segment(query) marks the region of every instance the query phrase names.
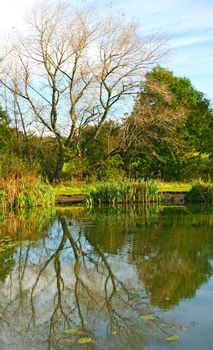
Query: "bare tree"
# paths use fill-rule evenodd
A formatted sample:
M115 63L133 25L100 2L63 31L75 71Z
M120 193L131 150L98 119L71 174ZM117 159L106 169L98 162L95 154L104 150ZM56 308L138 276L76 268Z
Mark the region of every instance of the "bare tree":
M54 176L59 178L64 162L64 148L72 146L74 139L77 140L77 146L79 155L85 154L88 146L98 135L105 121L115 113L115 106L120 107L124 98L136 94L140 86L141 80L147 70L159 61L161 57L165 55L167 49L165 41L156 34L142 39L135 23L125 24L118 18L108 18L98 21L88 10L73 12L62 3L52 4L45 2L34 7L28 21L29 25L29 33L18 40L9 59L14 69L10 69L0 79L1 83L18 99L22 99L22 108L28 111L28 118L32 117L45 131L54 136L58 144L58 158ZM83 130L89 125L95 125L94 132L82 147L81 138Z

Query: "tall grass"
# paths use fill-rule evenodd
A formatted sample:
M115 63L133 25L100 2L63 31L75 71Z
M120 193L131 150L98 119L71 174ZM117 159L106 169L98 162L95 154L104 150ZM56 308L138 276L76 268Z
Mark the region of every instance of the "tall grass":
M142 180L134 181L130 180L126 180L122 182L101 182L97 184L96 189L91 191L90 193L85 195L86 204L89 205L99 204L106 203L112 204L121 203L140 203L155 202L159 201L159 197L158 190L157 186L154 181L150 180L146 181Z
M50 185L43 183L40 178L32 174L24 175L21 177L12 176L9 178L0 178L0 207L9 208L15 208L47 206L53 205L55 201L55 195L53 190Z
M196 203L203 203L207 204L209 203L213 203L213 184L211 183L207 183L199 181L195 183L194 183L191 190L186 194L185 199L187 202Z
M14 154L10 153L0 153L0 208L11 208L37 207L41 206L43 207L47 207L54 204L55 200L55 195L51 186L43 181L36 171L36 169L32 169L30 165L25 161Z

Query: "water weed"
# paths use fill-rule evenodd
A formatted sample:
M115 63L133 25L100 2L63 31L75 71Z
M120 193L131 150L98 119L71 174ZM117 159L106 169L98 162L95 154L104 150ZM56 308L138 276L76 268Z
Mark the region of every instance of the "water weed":
M134 181L132 180L126 180L120 183L116 182L102 182L98 183L96 189L91 191L89 194L86 194L86 204L89 205L99 204L106 203L112 204L121 203L137 203L158 202L160 198L158 192L158 188L154 181L150 180L147 181L143 180Z

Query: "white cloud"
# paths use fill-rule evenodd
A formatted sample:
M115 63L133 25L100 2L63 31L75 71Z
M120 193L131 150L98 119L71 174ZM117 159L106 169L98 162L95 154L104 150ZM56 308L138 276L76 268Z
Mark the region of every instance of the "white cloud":
M5 31L9 30L13 28L22 29L25 27L24 16L26 11L30 9L30 8L34 2L34 0L0 0L1 9L0 16L0 29L1 31Z
M183 35L177 38L173 38L171 39L172 47L174 48L188 46L195 45L210 41L213 41L213 31L208 31L210 32L199 34L193 34Z

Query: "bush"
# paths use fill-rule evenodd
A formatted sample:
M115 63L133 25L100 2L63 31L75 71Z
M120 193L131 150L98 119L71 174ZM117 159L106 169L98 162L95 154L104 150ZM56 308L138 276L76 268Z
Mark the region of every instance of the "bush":
M198 203L213 203L213 184L209 183L200 182L196 182L192 187L192 189L187 193L185 198L187 202Z

